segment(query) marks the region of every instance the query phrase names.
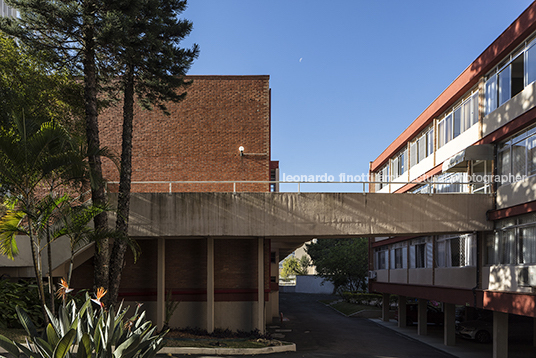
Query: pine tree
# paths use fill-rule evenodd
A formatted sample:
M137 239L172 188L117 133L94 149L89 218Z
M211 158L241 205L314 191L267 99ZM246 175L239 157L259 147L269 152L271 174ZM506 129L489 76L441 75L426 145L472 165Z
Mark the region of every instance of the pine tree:
M179 43L192 31L192 22L176 18L186 9L187 0L80 0L68 2L53 0L6 0L7 4L18 9L21 16L11 19L0 19L0 29L22 41L62 69L68 68L72 74L82 76L84 80L84 97L86 124L86 134L89 151L94 153L100 145L98 122L99 98L104 93L108 94L103 98L110 99L119 89L123 95L123 128L118 207L116 228L127 235L130 197L133 113L136 99L146 109L156 106L165 112L165 101L180 101L186 94L179 88L188 86L184 76L200 51L196 44L190 49L179 48ZM123 262L127 244L122 240L114 240L113 255L108 254L108 241L103 239L99 244L95 257L95 287L110 287L109 301L115 301L119 287ZM103 206L106 200L102 175L100 156L91 156L89 162L97 186L92 187L93 204ZM95 218L95 229L104 231L108 227L106 213L104 212Z
M186 0L109 0L108 5L111 25L107 30L106 37L115 40L108 48L110 54L117 60L116 64L120 74L121 79L118 83L123 94L123 121L122 146L116 229L126 237L128 233L128 223L130 199L133 122L134 107L136 98L145 109L155 106L166 113L165 101L178 102L186 96L181 89L190 84L183 78L200 51L196 44L190 49L180 48L179 43L192 31L192 22L177 18L185 9L187 4ZM125 253L127 248L126 241L115 240L110 258L109 294L108 299L110 303L117 299Z

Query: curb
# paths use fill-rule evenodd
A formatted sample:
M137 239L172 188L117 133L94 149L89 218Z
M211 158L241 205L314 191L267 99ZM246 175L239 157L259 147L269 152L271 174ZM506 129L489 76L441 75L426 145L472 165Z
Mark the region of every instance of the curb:
M187 347L164 347L156 354L194 354L217 355L253 355L266 354L296 351L296 345L292 343L286 345L265 347L261 348L209 348ZM0 354L4 354L8 352L1 348L0 349Z
M209 348L187 347L163 347L157 354L195 354L218 355L254 355L287 352L292 352L296 351L296 345L294 343L280 346L274 346L259 348Z

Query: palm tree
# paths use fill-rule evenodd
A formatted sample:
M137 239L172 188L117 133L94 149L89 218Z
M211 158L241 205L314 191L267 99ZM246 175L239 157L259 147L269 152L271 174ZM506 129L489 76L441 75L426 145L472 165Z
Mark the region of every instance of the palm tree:
M65 191L68 187L66 181L72 181L72 177L64 180L62 174L69 172L75 167L81 167L79 153L73 150L72 143L68 134L60 125L54 122L45 122L41 124L38 119L16 115L12 115L13 127L0 129L0 182L2 190L15 202L14 209L8 211L0 220L0 254L13 258L18 252L15 237L19 235L26 235L30 242L35 277L43 310L46 305L42 273L41 251L44 246L42 242L44 229L48 224L51 214L49 194L60 187ZM50 188L46 183L55 183ZM43 312L46 321L48 316Z

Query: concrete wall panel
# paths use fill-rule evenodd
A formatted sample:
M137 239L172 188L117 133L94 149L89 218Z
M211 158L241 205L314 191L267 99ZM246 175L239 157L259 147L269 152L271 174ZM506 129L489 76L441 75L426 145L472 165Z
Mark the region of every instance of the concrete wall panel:
M493 208L493 196L486 195L442 194L438 195L339 193L137 193L132 195L131 204L130 235L136 237L268 237L330 237L375 236L461 232L492 229L492 223L486 220L486 211Z

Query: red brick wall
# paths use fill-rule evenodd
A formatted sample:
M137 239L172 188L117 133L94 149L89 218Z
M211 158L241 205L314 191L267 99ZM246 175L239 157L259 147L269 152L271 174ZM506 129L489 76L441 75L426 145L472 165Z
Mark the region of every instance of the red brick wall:
M133 166L132 181L194 181L269 180L270 146L270 101L269 76L187 76L194 82L187 89L186 100L176 104L172 103L168 104L169 116L164 115L158 108L148 112L137 105L135 109L133 143ZM107 147L119 157L121 149L121 136L122 114L121 108L113 107L103 112L99 118L101 145ZM171 191L233 191L233 184L174 184ZM132 184L132 192L168 192L169 184ZM110 161L105 160L104 167L105 177L110 181L118 181L118 170ZM242 184L237 186L237 191L268 191L268 184ZM245 149L245 156L240 156L238 149L242 145ZM118 186L110 185L109 188L112 192ZM248 155L253 153L262 155Z

